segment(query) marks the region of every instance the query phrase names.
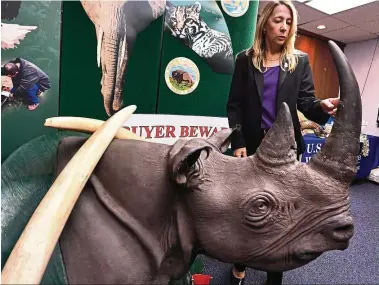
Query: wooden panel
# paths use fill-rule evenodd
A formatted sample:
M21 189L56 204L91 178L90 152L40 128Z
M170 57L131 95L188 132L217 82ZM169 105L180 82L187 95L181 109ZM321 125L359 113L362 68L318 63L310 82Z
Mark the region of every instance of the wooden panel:
M337 73L336 68L333 61L332 56L329 50L327 42L304 34L299 33L295 45L296 49L303 51L309 55L310 63L313 75L315 88L315 96L320 99L323 99L333 97L338 97L339 89L339 82Z

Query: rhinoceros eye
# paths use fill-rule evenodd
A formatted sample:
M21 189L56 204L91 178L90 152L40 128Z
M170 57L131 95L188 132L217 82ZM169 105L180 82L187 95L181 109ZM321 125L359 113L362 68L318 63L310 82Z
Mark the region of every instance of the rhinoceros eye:
M267 211L268 207L267 201L266 201L262 199L259 200L254 203L254 207L256 211L256 212L260 212L263 213Z
M250 226L258 227L262 227L268 223L272 219L270 219L277 210L278 204L276 200L270 193L266 192L262 192L256 194L245 202L243 206L245 209L245 218Z

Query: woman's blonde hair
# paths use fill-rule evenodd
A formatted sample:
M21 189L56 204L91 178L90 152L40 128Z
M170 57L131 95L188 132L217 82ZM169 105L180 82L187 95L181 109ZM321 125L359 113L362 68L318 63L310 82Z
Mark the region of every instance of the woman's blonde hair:
M262 72L263 62L265 55L265 35L264 31L266 24L274 9L279 5L284 5L291 11L292 17L292 21L291 26L288 37L286 41L283 46L280 58L280 66L284 71L284 64L288 64L288 69L291 73L295 69L298 62L297 56L295 54L295 43L297 28L297 20L298 16L297 11L293 4L289 1L285 0L278 1L272 1L266 5L262 11L257 24L254 41L253 45L246 51L247 55L251 54L253 58L253 63L256 68Z

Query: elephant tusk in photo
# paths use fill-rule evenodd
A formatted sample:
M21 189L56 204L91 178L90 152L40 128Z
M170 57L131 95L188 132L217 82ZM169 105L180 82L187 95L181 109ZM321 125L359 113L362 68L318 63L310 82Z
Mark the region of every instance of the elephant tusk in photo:
M121 42L121 58L119 60L119 67L117 68L121 69L124 62L125 60L126 62L128 58L127 55L127 39L125 35Z
M136 105L131 105L119 111L102 124L94 134L90 136L68 163L56 179L36 209L17 242L10 255L3 269L1 276L2 284L39 284L42 278L57 242L75 204L94 169L116 134L120 128L136 109Z
M54 117L46 119L44 126L49 127L65 130L77 131L82 132L89 133L93 133L100 128L104 121L94 119L79 117ZM128 139L141 140L145 140L145 138L141 137L130 131L126 129L121 127L116 134L114 138L121 139Z
M103 30L100 26L98 35L97 40L97 63L98 67L100 67L101 61L101 51L103 35Z

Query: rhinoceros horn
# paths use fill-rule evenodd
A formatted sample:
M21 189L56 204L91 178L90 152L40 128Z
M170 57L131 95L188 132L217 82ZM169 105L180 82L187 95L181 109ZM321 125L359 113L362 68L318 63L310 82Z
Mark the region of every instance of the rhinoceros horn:
M362 111L360 93L359 87L355 76L344 54L333 41L329 41L328 44L331 51L334 62L336 66L340 84L341 102L338 108L332 131L320 152L313 156L309 163L309 167L319 172L324 173L329 177L333 178L347 186L355 176L357 157L359 150L359 140L361 128ZM296 163L296 145L291 117L287 106L284 102L273 126L263 140L257 151L257 156L260 162L272 166L279 166L294 163Z
M359 139L361 130L362 110L360 92L356 78L352 69L343 53L334 42L329 41L329 45L336 66L340 84L341 102L338 108L331 133L321 151L311 158L309 165L310 167L316 169L321 172L327 173L340 182L347 184L351 183L356 171L357 157L359 150Z
M290 112L287 104L283 102L280 109L276 120L272 127L262 141L257 151L257 158L263 163L270 167L279 166L296 162L296 157L297 153L296 148L296 143L294 133L293 125Z

